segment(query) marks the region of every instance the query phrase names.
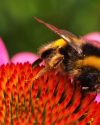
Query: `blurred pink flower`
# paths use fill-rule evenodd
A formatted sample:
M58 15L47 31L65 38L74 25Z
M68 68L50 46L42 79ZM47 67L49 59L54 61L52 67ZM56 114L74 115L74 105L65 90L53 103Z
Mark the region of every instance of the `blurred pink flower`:
M23 63L28 61L29 62L32 64L33 62L39 58L36 54L29 52L20 52L22 53L18 53L14 55L11 59L11 63L12 61L15 65L17 62L22 62Z
M29 61L31 63L33 63L36 59L40 58L35 54L30 52L23 52L15 54L11 59L10 61L9 56L9 55L6 48L4 43L0 37L0 67L2 64L6 64L12 62L15 64L18 62L21 63L19 62L23 63Z
M0 66L3 64L9 63L9 56L6 48L1 38L0 39Z
M84 38L91 40L94 40L100 42L100 32L94 32L90 33L84 36Z

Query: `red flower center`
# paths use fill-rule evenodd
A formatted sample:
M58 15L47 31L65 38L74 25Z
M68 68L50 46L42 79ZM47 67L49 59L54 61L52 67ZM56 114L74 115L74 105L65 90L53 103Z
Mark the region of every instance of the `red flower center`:
M81 97L81 91L79 85L77 84L76 88L74 91L73 83L71 83L67 76L59 73L55 74L55 70L51 70L44 75L38 79L34 80L36 81L31 81L32 78L41 70L42 70L43 66L39 66L32 70L32 66L28 62L23 64L24 65L17 63L15 66L13 63L5 65L0 66L0 125L34 125L66 125L82 125L89 124L93 125L100 124L100 103L96 104L98 103L91 101L94 97L90 95L86 95L82 100ZM30 79L30 81L25 82L25 80L27 80Z

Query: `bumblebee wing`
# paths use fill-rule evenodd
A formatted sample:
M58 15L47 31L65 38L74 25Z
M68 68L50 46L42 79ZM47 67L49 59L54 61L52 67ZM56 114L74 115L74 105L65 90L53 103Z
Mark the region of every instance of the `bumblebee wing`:
M80 54L82 53L82 49L81 49L82 42L77 37L75 37L76 36L69 32L64 30L57 29L56 27L54 27L53 25L50 25L50 24L43 22L43 21L35 17L36 20L46 25L50 29L54 32L59 35L62 39L64 39L65 42L66 42ZM74 36L74 37L73 36Z
M71 37L76 38L78 39L79 38L72 33L66 30L61 29L62 32L66 32L64 33Z

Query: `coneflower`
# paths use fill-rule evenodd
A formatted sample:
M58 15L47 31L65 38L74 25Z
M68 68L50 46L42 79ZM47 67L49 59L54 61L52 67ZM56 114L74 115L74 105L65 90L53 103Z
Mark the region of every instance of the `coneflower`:
M32 65L27 62L27 63L22 64L18 62L15 66L13 63L5 65L0 66L0 125L99 125L100 123L100 103L94 102L96 101L90 101L95 97L92 95L86 95L82 100L81 98L81 94L80 85L78 85L77 83L75 91L73 84L67 76L59 73L55 74L55 70L51 70L44 75L38 79L34 80L36 81L31 81L32 78L41 70L42 70L43 66L39 66L32 70Z

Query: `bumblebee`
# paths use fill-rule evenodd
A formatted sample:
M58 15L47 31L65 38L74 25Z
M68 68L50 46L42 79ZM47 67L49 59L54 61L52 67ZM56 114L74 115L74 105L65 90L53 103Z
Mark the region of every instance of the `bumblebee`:
M73 79L74 83L80 82L82 90L83 91L85 90L89 92L99 92L100 88L100 43L96 41L90 41L85 39L83 43L80 39L79 39L73 34L68 31L58 29L52 25L51 25L40 20L35 17L36 20L44 24L55 33L59 35L62 38L55 41L43 46L39 49L40 58L36 60L33 64L33 68L34 68L38 65L44 60L46 64L46 67L37 74L32 80L34 80L40 77L51 69L57 69L58 71L68 73Z

